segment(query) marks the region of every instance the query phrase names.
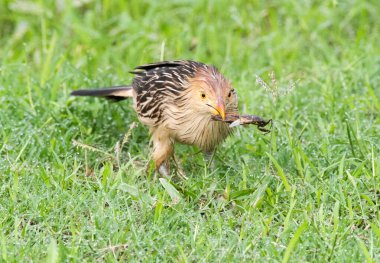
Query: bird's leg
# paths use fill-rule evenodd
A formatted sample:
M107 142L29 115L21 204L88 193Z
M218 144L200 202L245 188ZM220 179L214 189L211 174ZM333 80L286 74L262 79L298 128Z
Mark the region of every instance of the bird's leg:
M179 176L186 180L188 179L188 178L182 168L180 164L177 160L175 156L175 154L173 154L173 159L177 173L179 174Z
M163 176L169 176L170 174L170 159L172 156L174 151L173 144L172 140L170 139L169 134L166 130L167 129L157 129L152 133L153 147L153 158L155 162L156 168L157 171Z
M214 157L216 150L216 149L213 150L205 152L203 152L204 159L206 164L208 168L214 169L215 166Z

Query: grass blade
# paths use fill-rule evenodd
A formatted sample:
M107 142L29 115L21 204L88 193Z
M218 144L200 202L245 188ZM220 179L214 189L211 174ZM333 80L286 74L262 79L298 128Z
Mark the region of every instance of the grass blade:
M268 156L272 162L275 167L276 167L278 174L280 177L284 185L287 192L291 192L291 188L288 182L285 174L282 168L275 159L270 153L267 153Z
M180 194L176 188L169 182L164 178L159 178L159 180L162 185L165 189L171 198L173 202L173 204L177 204L178 202L182 200L182 198Z
M364 242L359 238L357 238L357 242L358 242L360 249L361 247L362 253L363 253L365 257L367 262L371 263L375 261L371 258L371 257L369 252Z
M303 231L307 228L308 224L307 220L306 222L305 220L300 227L299 227L290 241L287 247L283 258L282 263L285 263L289 261L290 256L296 245Z
M58 261L58 249L57 244L55 239L52 239L48 247L47 251L47 255L46 260L45 262L50 263L54 263Z

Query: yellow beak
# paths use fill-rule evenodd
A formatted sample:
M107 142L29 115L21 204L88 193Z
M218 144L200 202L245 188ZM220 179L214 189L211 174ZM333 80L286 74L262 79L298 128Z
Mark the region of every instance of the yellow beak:
M225 120L225 109L224 104L222 100L223 99L218 99L218 101L216 109L221 117L222 117L223 120Z

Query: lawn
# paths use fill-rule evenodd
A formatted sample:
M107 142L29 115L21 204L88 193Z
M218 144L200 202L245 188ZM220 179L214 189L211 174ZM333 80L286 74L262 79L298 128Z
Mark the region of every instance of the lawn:
M139 0L123 1L52 1L0 0L0 262L36 261L61 262L127 261L224 262L380 262L380 65L380 6L378 1L246 1L143 1ZM103 87L130 83L133 76L127 72L139 65L164 59L190 59L216 65L231 82L238 93L240 111L273 119L272 132L265 135L252 126L236 128L236 132L216 152L214 169L209 168L195 147L176 145L176 155L188 177L186 181L174 173L170 178L156 178L150 156L148 129L139 123L130 101L114 103L99 99L69 97L73 89Z

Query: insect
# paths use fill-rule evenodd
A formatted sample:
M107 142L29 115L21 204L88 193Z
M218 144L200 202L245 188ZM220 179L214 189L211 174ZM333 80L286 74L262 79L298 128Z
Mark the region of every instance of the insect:
M267 121L255 115L226 115L226 117L224 121L220 116L216 115L211 118L215 121L222 121L228 123L230 123L229 127L234 127L240 125L245 125L252 124L257 126L259 130L265 133L265 134L270 132L270 130L265 128L270 122L272 125L272 119L267 120Z

